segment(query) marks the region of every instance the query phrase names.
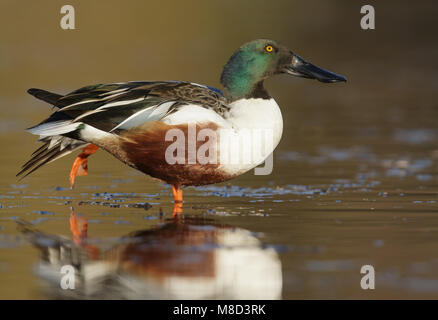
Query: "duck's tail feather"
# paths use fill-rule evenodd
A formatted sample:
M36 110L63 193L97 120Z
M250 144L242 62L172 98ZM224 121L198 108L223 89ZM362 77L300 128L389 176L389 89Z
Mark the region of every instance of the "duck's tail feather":
M54 93L45 90L34 88L29 88L27 92L38 99L39 99L53 105L56 105L57 101L64 96Z
M24 178L38 169L44 165L65 156L78 149L85 146L89 143L74 139L58 135L56 136L51 136L40 139L44 143L41 147L34 151L30 160L23 165L21 171L15 176L20 177L20 180Z

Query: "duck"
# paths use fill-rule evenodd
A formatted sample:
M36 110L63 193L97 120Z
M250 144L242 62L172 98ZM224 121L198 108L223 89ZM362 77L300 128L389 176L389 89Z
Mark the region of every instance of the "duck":
M71 188L75 183L75 177L88 174L88 158L99 149L103 149L127 165L172 186L174 205L173 215L181 214L183 199L182 187L205 185L223 182L239 176L263 163L272 153L280 141L283 131L283 120L279 105L269 94L264 86L264 81L273 76L283 74L315 80L325 83L346 82L345 77L314 65L276 41L267 39L257 39L244 44L233 53L223 68L220 78L222 90L210 86L184 81L134 81L86 86L64 95L34 88L28 90L29 94L52 105L57 110L40 123L26 130L38 136L43 145L33 152L31 159L24 164L17 176L23 178L40 168L77 150L82 150L74 160L69 176Z

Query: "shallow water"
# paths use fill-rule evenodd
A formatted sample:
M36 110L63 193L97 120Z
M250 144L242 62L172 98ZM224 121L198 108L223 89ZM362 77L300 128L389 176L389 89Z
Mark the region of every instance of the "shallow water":
M5 34L2 70L11 76L0 81L6 93L0 99L0 143L2 147L0 177L0 298L231 298L340 299L361 298L438 298L438 152L436 59L437 49L433 27L438 7L431 2L413 6L397 4L397 11L388 4L375 6L381 17L374 34L359 30L359 7L353 4L325 7L319 2L315 11L315 2L291 8L288 0L269 12L264 4L252 7L258 22L241 20L232 7L231 3L194 6L193 16L211 16L206 29L197 28L202 22L193 19L187 26L191 33L189 40L168 26L162 29L165 36L152 34L147 42L134 37L122 38L133 30L150 28L161 20L143 21L138 14L145 8L141 1L132 9L108 6L106 18L133 17L127 25L118 22L105 26L108 34L101 36L103 20L94 26L89 19L104 9L82 4L81 29L69 34L51 28L52 19L41 19L49 14L38 6L22 13L28 23L38 21L38 32L49 36L35 40L23 26L17 26L14 36ZM75 190L68 189L68 173L73 157L67 157L45 167L24 180L18 181L13 177L36 146L35 138L23 131L49 114L51 108L25 94L26 89L35 86L65 92L90 83L145 79L173 79L190 80L217 86L219 70L234 48L245 41L263 35L279 39L307 59L348 77L349 83L329 85L281 76L268 81L266 86L282 108L285 125L282 141L275 152L273 174L258 177L251 172L229 182L212 186L190 187L184 190L184 215L177 221L171 220L172 205L170 187L125 166L101 150L89 159L89 176L78 178ZM59 289L59 269L62 264L71 264L85 272L75 291ZM88 220L88 241L74 243L69 226L71 213ZM376 290L361 290L362 265L373 265L376 273ZM215 9L229 14L230 27L223 29L224 23ZM320 25L311 25L302 18L311 14ZM175 15L165 21L188 21L187 16ZM243 27L237 35L231 27L238 20ZM21 12L14 3L8 2L8 9ZM222 39L219 51L213 39ZM114 33L122 39L113 44ZM180 48L176 59L174 47Z

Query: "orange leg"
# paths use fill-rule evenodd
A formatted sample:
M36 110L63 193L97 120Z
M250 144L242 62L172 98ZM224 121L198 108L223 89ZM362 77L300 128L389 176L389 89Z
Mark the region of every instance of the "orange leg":
M87 244L87 237L88 225L86 219L81 217L77 217L71 209L70 222L70 229L73 235L73 241L78 245L84 248L92 259L97 259L99 255L99 248L94 245Z
M87 238L88 225L86 219L81 217L77 217L72 210L70 217L70 229L73 235L73 236L75 243L80 244L84 240Z
M88 174L88 165L87 167L88 160L87 158L98 150L97 146L93 144L91 144L83 148L82 152L78 155L73 163L69 176L70 182L70 187L73 188L75 182L75 178L78 176L83 176Z
M176 217L183 212L182 207L183 209L183 193L181 187L177 185L172 185L172 191L174 199L174 207L172 217Z

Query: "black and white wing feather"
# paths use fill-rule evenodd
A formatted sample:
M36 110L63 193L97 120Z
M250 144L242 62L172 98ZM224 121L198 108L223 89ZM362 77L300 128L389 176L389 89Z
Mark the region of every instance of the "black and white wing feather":
M176 81L150 82L141 81L109 84L101 84L84 87L64 96L39 89L29 89L28 92L38 98L51 104L58 109L50 117L27 131L40 136L43 146L36 150L29 161L23 165L22 169L16 176L25 177L45 164L60 158L88 144L81 133L85 126L90 126L101 131L116 134L150 121L157 121L178 110L184 105L193 104L209 109L222 116L230 110L225 98L218 89L193 83Z

